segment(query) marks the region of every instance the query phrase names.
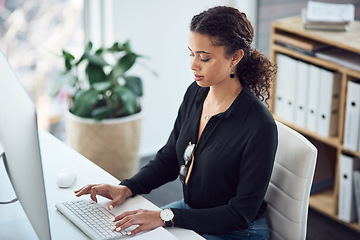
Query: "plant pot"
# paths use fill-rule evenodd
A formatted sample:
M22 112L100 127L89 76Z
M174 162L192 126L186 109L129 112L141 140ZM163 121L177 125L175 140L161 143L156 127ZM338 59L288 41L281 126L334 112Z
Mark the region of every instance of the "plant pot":
M118 179L121 180L131 177L137 172L139 165L139 150L141 131L142 113L138 113L130 116L114 119L107 119L100 121L96 121L92 119L78 117L68 111L66 114L66 129L69 145L78 152Z

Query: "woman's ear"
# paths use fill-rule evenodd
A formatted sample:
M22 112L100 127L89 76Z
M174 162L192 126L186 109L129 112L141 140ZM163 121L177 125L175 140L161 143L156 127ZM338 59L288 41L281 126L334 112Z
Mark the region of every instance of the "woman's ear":
M233 54L232 59L232 66L235 66L240 62L244 55L244 51L241 49L239 49Z

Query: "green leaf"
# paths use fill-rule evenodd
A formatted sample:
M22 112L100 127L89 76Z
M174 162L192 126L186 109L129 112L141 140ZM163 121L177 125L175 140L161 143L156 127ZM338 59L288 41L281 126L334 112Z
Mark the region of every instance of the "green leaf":
M133 76L123 76L123 77L125 81L125 87L129 88L135 95L140 97L141 96L143 95L143 86L142 81L139 77Z
M88 52L85 52L84 54L84 58L88 60L90 64L96 65L100 67L103 67L109 65L100 55L95 55Z
M91 63L89 63L86 67L86 71L90 85L93 85L94 83L106 81L107 79L107 77L102 67Z
M138 108L138 102L136 97L133 92L128 89L124 87L118 87L114 89L113 94L114 94L118 95L121 101L122 105L122 109L118 110L117 114L121 113L121 115L128 115L136 113Z
M70 71L72 68L72 61L76 58L73 55L68 52L64 50L62 50L62 54L64 58L64 62L66 70L66 71Z
M75 64L77 67L85 58L85 54L83 54L80 58Z
M72 113L73 113L78 116L83 117L90 117L90 114L94 106L98 100L98 97L99 93L94 89L90 89L88 90L83 90L77 93L74 97L74 104L72 108Z
M130 42L128 39L127 41L123 43L123 47L124 51L128 52L126 53L131 53L131 49Z
M71 60L71 61L75 59L75 57L71 54L68 52L64 50L62 50L63 57L66 59Z
M65 65L66 71L70 71L72 68L72 66L71 61L70 61L67 59L65 59Z
M103 107L96 108L91 111L91 117L94 118L94 119L99 121L105 119L105 118L109 118L111 114L111 108L107 106L101 106Z
M100 55L106 50L104 48L100 48L96 50L95 53L96 55Z
M99 92L103 92L111 88L114 85L110 82L97 82L92 84L93 88Z
M129 53L120 58L119 60L114 67L110 74L111 79L116 79L123 75L124 73L132 67L136 60L137 56L137 55L133 53Z
M90 41L89 41L86 46L84 52L90 52L93 46L93 43Z
M80 58L76 63L75 65L79 65L85 58L86 60L86 55L89 54L93 46L92 42L90 40L87 45L85 47L84 52L82 56Z
M111 52L119 52L124 51L124 50L123 46L119 46L119 44L120 43L116 42L112 45L113 46L107 49L107 50Z

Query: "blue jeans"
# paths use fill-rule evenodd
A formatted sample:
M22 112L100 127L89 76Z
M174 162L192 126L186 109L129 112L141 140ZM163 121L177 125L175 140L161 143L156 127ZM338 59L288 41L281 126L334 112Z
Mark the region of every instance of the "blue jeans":
M205 238L205 239L210 240L265 240L269 239L269 234L267 221L265 217L262 218L257 220L251 223L249 227L245 230L239 231L234 231L227 233L215 235L205 234L201 236ZM172 208L193 209L183 201L185 200L183 198L182 200L171 203L160 208L162 208L163 209Z

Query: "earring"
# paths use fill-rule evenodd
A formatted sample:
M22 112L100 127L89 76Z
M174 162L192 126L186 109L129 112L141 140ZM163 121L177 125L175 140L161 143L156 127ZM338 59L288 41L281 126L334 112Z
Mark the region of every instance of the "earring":
M230 78L235 78L235 74L233 73L231 73L230 76Z

